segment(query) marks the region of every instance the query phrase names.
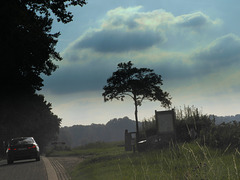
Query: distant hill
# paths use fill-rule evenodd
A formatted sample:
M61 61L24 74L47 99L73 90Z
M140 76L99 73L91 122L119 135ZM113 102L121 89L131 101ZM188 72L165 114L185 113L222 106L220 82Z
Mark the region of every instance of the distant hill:
M224 122L226 123L234 121L240 121L240 114L236 114L238 115L233 116L212 116L212 119L214 117L215 119L216 124L220 124Z
M130 132L135 132L136 130L136 126L135 121L128 118L129 117L124 117L122 118L116 118L111 120L105 124L101 124L81 125L75 125L70 127L66 127L60 128L59 137L59 141L63 141L67 143L68 146L74 147L83 145L94 142L101 141L105 142L122 141L124 140L124 133L126 128ZM211 118L215 118L215 120L216 124L220 124L224 122L240 121L240 114L238 114L234 116L215 116L211 115ZM141 122L140 125L141 127Z
M102 124L81 125L75 125L70 127L66 127L60 128L59 137L59 141L63 141L67 143L68 146L74 147L83 145L94 142L101 141L105 142L122 141L124 140L124 133L126 128L130 132L135 132L136 126L135 121L132 120L127 117L123 117L125 118L116 118L109 121L106 125Z

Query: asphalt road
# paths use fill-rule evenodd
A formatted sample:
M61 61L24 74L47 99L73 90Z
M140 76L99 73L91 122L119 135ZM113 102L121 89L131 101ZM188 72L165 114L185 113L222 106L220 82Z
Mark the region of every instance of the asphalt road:
M0 180L48 180L48 177L46 169L44 162L41 157L41 161L31 160L15 161L14 164L8 165L6 160L4 160L0 161Z

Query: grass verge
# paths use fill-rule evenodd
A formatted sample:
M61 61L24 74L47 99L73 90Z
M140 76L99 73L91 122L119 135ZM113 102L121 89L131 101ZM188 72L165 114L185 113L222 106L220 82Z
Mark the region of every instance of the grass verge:
M91 155L86 160L76 166L70 173L73 180L83 179L96 180L100 179L109 180L113 179L118 180L128 179L141 180L164 179L162 180L173 179L192 179L196 180L205 179L240 179L240 154L238 150L231 152L227 152L209 148L205 146L201 146L197 143L176 145L175 147L138 153L125 152L123 147L119 147L117 143L97 143L95 144L91 144L85 147L75 149L69 152L59 152L57 153L68 155L75 155L82 156Z

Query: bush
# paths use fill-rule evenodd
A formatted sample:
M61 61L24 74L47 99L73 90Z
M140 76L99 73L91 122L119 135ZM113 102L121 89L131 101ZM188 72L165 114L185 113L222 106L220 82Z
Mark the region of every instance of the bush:
M142 125L141 128L139 135L140 133L140 139L145 139L149 137L153 136L157 134L157 130L155 117L154 116L148 119L144 119L144 121L140 124Z
M228 123L223 123L219 125L215 125L215 119L211 116L203 113L197 108L193 106L184 106L184 109L175 109L176 115L176 120L175 124L176 134L176 142L189 142L195 140L197 140L200 144L209 146L214 148L218 148L226 150L227 149L240 149L240 122L235 121ZM154 136L157 132L156 123L155 117L153 117L148 120L145 119L142 123L141 136L147 138Z
M219 125L215 125L209 132L203 133L205 134L201 136L201 143L203 143L209 146L224 149L239 149L240 147L240 122L232 121L234 122L227 123L223 123Z
M210 116L209 115L205 115L197 108L193 106L184 106L184 108L182 109L177 109L176 112L176 129L177 141L180 142L188 142L197 138L198 138L205 133L207 133L215 124L214 120L211 120Z

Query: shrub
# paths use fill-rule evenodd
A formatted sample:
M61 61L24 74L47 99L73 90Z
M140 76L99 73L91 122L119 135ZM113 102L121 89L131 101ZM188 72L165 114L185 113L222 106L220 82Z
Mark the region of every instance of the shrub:
M203 136L203 132L207 132L215 125L214 120L212 120L211 121L210 116L204 114L197 108L193 106L184 106L184 108L182 109L177 109L176 112L176 128L177 140L181 142L190 141L194 139L199 138L202 134ZM195 135L195 137L193 133L197 133Z
M148 119L144 119L144 121L140 124L142 125L140 131L140 137L143 139L148 138L148 137L156 135L157 132L156 121L154 116Z
M232 121L234 122L227 123L223 123L219 125L215 125L209 132L205 132L201 139L201 143L203 143L209 146L224 149L239 149L240 147L240 122Z
M240 149L240 122L235 121L228 123L223 123L219 125L215 125L215 119L211 116L203 113L197 108L193 106L184 106L184 109L175 109L176 115L175 130L176 128L176 138L177 142L189 142L195 140L197 140L200 144L210 146L214 148L227 149ZM141 136L147 138L156 135L157 132L155 116L149 119L145 119L142 123Z

